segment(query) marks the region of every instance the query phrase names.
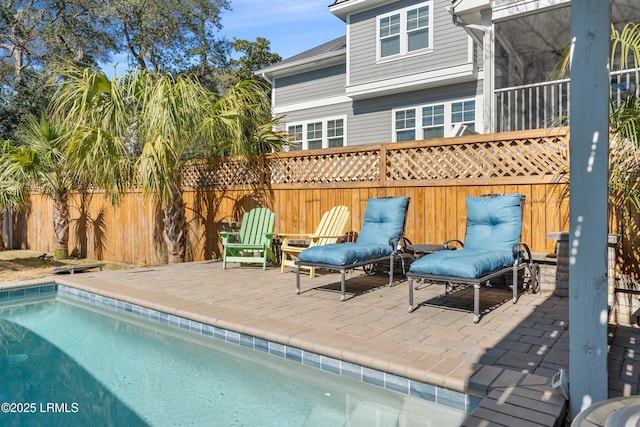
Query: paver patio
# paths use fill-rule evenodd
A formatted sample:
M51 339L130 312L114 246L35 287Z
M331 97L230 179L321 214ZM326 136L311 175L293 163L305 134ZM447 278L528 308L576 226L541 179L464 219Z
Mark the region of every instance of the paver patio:
M368 276L358 271L347 276L347 301L339 300L339 273L320 273L315 279L301 274L301 295L295 295L295 272L281 274L277 266L266 269L230 264L225 271L217 260L114 271L90 272L38 280L37 283L56 282L262 338L450 389L486 397L466 420L465 425L562 425L565 402L563 397L550 387L550 377L560 368L567 369L569 360L568 324L568 299L548 293L522 294L516 305L510 301L511 293L506 287L496 286L481 293L487 312L478 324L474 324L472 313L461 310L472 305L472 289L463 290L444 298L442 285L421 285L414 295L416 302L422 304L412 313L408 313L407 281L402 277L391 287L385 286L389 278L383 274ZM631 328L619 327L611 332L610 397L637 393L639 359ZM0 288L19 286L23 283L0 283Z

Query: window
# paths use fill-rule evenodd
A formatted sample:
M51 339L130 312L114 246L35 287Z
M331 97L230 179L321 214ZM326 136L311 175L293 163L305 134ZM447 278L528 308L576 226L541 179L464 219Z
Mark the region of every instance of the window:
M307 126L307 143L309 149L315 149L322 148L322 122L318 122L314 123L309 123Z
M302 141L303 129L302 125L297 125L293 126L288 126L288 133L290 134L289 141L292 144L288 147L290 151L298 150L302 150Z
M329 120L327 123L328 147L339 147L344 146L344 123L343 119L338 119L336 120Z
M407 11L407 48L409 52L429 47L429 6L424 6L419 8Z
M380 28L379 32L380 36L381 57L385 57L398 54L400 53L400 14L396 14L388 17L380 18Z
M470 101L456 102L452 104L452 123L461 123L467 126L472 129L476 128L475 127L475 101L471 100Z
M474 130L476 125L475 110L475 99L457 101L425 105L394 111L394 123L393 134L396 142L420 139L424 139L439 138L453 136L454 132L454 128L456 124L463 124ZM416 121L422 125L416 126Z
M431 47L431 20L430 7L431 1L415 7L407 8L392 14L380 16L378 19L378 54L380 59L403 55L423 50Z
M340 147L346 145L345 136L345 128L346 118L328 118L326 119L316 120L305 122L292 124L288 124L287 128L290 135L290 140L298 145L289 147L290 151L296 150L317 149L333 147Z
M444 128L445 119L444 104L423 107L422 112L423 139L436 138L444 137Z
M416 140L415 125L415 109L396 111L395 118L396 139L398 142L403 141Z

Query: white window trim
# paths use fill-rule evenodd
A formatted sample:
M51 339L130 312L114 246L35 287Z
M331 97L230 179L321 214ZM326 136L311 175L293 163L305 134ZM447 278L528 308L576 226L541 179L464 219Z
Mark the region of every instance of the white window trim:
M460 102L475 101L475 115L474 126L476 130L480 130L482 125L479 108L482 108L481 99L477 97L454 99L438 102L432 102L418 105L392 109L392 141L397 142L396 115L398 111L414 110L416 119L415 132L415 136L416 140L420 140L425 139L422 123L422 108L431 106L444 105L444 137L450 137L454 136L455 125L452 121L452 104Z
M288 132L289 127L294 126L302 125L302 147L298 150L309 150L308 143L307 126L308 124L322 122L322 148L329 148L328 123L329 121L338 120L343 120L343 146L347 145L347 115L342 115L340 116L336 116L300 121L285 123L285 130ZM287 146L287 151L292 151L288 148Z
M384 14L376 16L376 57L378 63L383 62L391 61L412 56L433 52L433 38L434 0L425 2ZM408 51L407 11L420 8L424 6L429 6L429 38L428 47L410 52ZM389 17L400 13L400 53L398 54L382 57L381 52L380 25L381 19Z

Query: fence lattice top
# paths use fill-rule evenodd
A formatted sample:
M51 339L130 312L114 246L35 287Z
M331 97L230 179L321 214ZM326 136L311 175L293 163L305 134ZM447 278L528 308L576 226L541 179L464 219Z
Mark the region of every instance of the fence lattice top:
M550 181L565 171L568 164L568 151L569 141L568 128L560 128L486 135L480 135L399 143L377 144L273 154L253 163L238 159L220 160L194 163L185 172L184 186L195 188L244 185L297 186L310 185L351 186L366 182L379 182L381 186L418 185L445 185L453 180L488 180L504 183L510 181L517 183Z

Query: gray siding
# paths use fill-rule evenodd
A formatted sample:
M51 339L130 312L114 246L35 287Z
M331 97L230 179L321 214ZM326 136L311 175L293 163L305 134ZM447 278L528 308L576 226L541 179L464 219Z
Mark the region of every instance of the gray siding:
M347 130L349 129L353 114L352 106L350 102L337 104L294 111L286 114L282 122L288 124L297 122L318 120L330 117L345 115L347 116Z
M283 77L275 79L275 101L278 106L282 106L302 102L327 98L337 96L341 96L345 94L346 73L346 64L340 64L331 67L286 77Z
M389 4L382 7L351 16L349 36L350 85L354 85L391 78L468 63L468 37L464 29L452 25L452 19L445 7L451 4L450 0L436 0L432 9L433 19L433 51L428 53L414 55L388 61L377 63L377 23L376 16L413 5L421 4L420 0L403 0Z
M346 115L347 124L346 137L347 145L357 145L375 143L387 143L393 141L392 128L392 109L408 107L435 102L464 98L469 98L481 94L481 83L477 82L468 83L383 97L362 100L351 103L343 103L327 106L305 109L287 113L283 120L283 124L324 119L325 118ZM476 109L479 116L482 112L480 106Z
M476 82L461 84L383 97L355 101L353 107L353 113L348 122L347 145L354 145L385 142L393 141L392 128L392 109L408 107L435 102L464 98L475 97L481 90ZM481 114L481 110L478 106L476 114Z

